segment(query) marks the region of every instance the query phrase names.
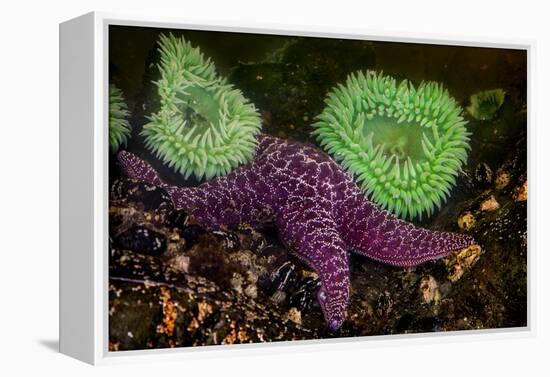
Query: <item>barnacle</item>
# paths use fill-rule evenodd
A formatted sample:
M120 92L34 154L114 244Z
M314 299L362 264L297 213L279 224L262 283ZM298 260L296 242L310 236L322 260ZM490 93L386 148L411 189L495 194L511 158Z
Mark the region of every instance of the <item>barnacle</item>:
M382 73L369 71L350 74L344 84L337 85L326 97L326 106L317 119L313 133L323 148L335 158L355 179L364 192L377 204L402 218L412 218L433 214L449 196L461 167L466 161L470 134L465 127L467 123L461 115L462 109L441 84L434 82L423 82L417 87L405 79L399 83L393 78Z

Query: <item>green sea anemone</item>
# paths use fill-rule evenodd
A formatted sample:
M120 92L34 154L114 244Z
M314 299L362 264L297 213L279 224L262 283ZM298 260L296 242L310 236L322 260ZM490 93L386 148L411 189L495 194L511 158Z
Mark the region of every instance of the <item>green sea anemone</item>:
M151 150L166 164L182 174L186 179L192 174L199 180L227 174L236 167L249 161L253 158L257 146L256 135L260 132L261 120L255 106L248 101L239 90L235 89L216 73L214 64L182 37L178 38L171 34L160 36L159 44L160 62L158 66L161 77L156 83L160 99L160 110L151 116L148 124L144 125L142 133L145 138L146 146Z
M127 119L129 114L127 106L124 101L123 92L113 84L109 85L109 142L111 150L114 153L119 149L121 145L126 145L127 141L130 137L131 127Z
M352 174L364 192L377 204L402 218L422 217L425 212L429 216L446 200L462 165L466 162L470 133L465 129L466 122L461 115L462 109L440 84L433 82L421 83L417 88L407 80L397 83L393 77L369 71L350 74L345 84L336 86L325 100L327 106L318 117L313 134L328 153L332 154L348 172Z
M482 120L488 120L493 118L504 102L506 92L502 89L494 89L478 92L470 97L470 105L466 109L475 119Z

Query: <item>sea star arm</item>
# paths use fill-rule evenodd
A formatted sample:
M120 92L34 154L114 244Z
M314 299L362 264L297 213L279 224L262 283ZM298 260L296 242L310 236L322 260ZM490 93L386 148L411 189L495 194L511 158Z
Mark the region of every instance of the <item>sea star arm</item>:
M349 262L345 244L338 233L336 224L327 210L328 206L324 205L313 198L303 198L287 204L277 215L277 224L282 241L293 251L295 255L316 271L321 281L321 287L317 295L318 300L322 308L327 325L330 329L335 330L341 326L346 316L346 309L348 304L350 291Z
M361 198L348 203L342 223L344 238L351 248L358 253L379 261L396 266L411 266L420 264L426 261L441 258L453 252L475 244L475 240L468 235L458 233L435 231L424 229L402 220L398 219L390 213L379 208L371 202Z
M121 150L118 155L118 159L122 168L128 177L164 188L170 196L175 207L184 210L206 229L213 230L223 227L233 228L243 223L255 224L273 216L272 209L268 202L269 192L262 179L258 166L241 166L226 176L218 177L197 187L183 187L166 184L151 165L135 155Z

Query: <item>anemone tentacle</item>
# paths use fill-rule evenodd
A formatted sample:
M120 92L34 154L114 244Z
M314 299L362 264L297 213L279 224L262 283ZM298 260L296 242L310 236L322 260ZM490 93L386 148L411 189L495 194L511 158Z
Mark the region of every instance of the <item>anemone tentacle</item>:
M441 84L434 82L422 82L417 88L406 79L398 83L393 77L371 71L361 72L349 74L345 84L339 84L329 93L325 101L326 107L317 119L313 133L324 149L330 154L354 177L361 188L372 200L382 207L402 218L412 218L433 214L449 196L461 166L466 163L470 134L465 127L467 123L462 116L462 109Z
M198 179L209 179L215 176L226 175L236 167L249 161L253 158L257 146L256 137L261 128L260 116L254 105L245 98L240 90L235 89L217 74L214 64L182 37L178 38L171 34L160 36L159 44L160 62L158 66L161 78L156 82L160 99L160 110L151 115L141 134L145 137L145 145L152 151L166 164L187 178L192 174Z
M127 141L130 137L131 129L130 123L127 120L129 113L122 91L113 84L109 85L109 144L112 152L117 152L121 145L126 145Z

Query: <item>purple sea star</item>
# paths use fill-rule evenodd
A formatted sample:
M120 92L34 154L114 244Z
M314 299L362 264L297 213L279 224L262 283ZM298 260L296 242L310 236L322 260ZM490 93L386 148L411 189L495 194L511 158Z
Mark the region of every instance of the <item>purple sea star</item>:
M123 151L118 154L119 162L129 177L162 187L168 192L177 208L184 209L204 227L213 230L223 227L232 228L242 224L257 225L273 221L278 229L280 238L299 258L316 271L321 280L321 287L318 293L318 299L329 328L336 331L345 319L350 293L349 250L384 263L396 266L411 266L442 257L456 250L462 249L475 243L473 238L464 234L426 230L399 219L372 203L343 169L326 154L313 146L281 139L261 134L255 159L250 163L237 169L226 176L216 178L197 187L179 187L166 184L149 164L133 154Z

